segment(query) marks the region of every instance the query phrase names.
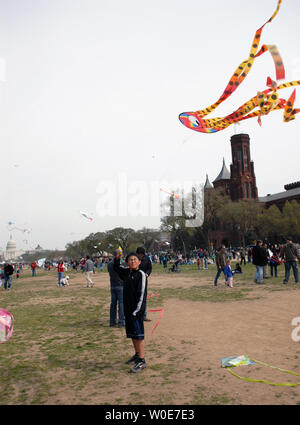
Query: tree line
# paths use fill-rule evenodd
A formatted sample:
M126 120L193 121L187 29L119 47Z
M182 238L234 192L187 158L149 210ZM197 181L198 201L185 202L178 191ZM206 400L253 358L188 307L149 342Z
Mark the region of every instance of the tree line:
M210 248L213 241L213 232L220 230L236 232L239 238L239 246L246 246L251 244L258 238L281 243L286 235L291 235L296 242L300 233L300 204L295 201L286 202L281 211L275 204L266 209L259 201L251 200L242 200L234 203L222 190L215 190L204 193L204 223L198 227L186 227L186 221L187 217L184 212L180 217L170 215L162 218L160 229L150 229L145 227L139 231L129 228L118 227L108 231L92 233L84 239L67 244L65 253L68 257L77 258L87 255L100 255L104 252L112 253L115 248L121 247L124 253L135 251L137 246L142 245L148 252L158 248L159 246L161 232L168 232L171 242L170 247L175 252L182 252L185 256L196 248Z

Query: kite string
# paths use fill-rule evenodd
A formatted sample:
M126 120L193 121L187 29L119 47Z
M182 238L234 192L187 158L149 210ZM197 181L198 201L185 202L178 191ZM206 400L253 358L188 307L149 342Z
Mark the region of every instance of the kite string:
M161 312L157 322L155 326L152 330L151 334L153 335L154 332L158 326L162 316L164 312L164 309L149 309L151 310L147 310L147 312ZM147 300L154 296L158 298L159 296L159 294L155 293L157 294L150 294L147 296Z
M293 387L298 386L300 385L300 381L296 383L288 383L290 382L281 383L271 382L267 380L261 379L255 379L241 376L234 372L233 373L232 369L229 367L224 368L226 369L234 376L246 381L253 382L265 383L269 385L278 386L286 386ZM254 362L270 368L278 370L284 373L286 373L291 374L296 376L300 376L300 374L295 372L284 369L274 366L268 364L255 359L252 359Z

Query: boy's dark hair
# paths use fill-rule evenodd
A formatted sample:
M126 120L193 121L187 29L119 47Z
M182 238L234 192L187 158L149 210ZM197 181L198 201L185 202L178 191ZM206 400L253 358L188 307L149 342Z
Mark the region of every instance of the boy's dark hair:
M125 261L128 262L128 261L131 256L135 256L135 257L139 259L137 260L140 260L137 254L137 253L136 253L133 252L129 253L126 257Z
M136 249L136 253L138 254L142 254L145 255L145 251L146 252L144 247L139 247Z

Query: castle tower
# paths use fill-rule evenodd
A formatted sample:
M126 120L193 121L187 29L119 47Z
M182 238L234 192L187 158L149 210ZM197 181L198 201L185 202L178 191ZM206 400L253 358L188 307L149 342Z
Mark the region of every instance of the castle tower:
M230 196L230 177L231 179L230 173L227 168L225 164L225 160L223 157L223 165L221 170L219 174L213 182L213 184L215 189L220 188L222 188L225 194Z
M213 187L209 180L207 173L206 176L206 181L204 185L204 191L207 190L213 189Z
M250 139L248 134L238 134L231 137L232 163L230 166L231 173L230 186L230 194L233 201L256 199L258 199L255 174L254 173L254 164L250 156Z

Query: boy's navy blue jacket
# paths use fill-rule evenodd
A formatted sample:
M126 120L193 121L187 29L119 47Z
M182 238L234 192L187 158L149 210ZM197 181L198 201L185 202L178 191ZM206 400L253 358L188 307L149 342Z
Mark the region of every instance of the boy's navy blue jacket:
M123 296L124 314L126 319L129 318L135 319L144 317L146 303L147 293L147 281L145 273L141 270L136 270L132 271L128 268L124 268L120 266L120 260L115 258L113 267L123 281L124 283L123 292Z

